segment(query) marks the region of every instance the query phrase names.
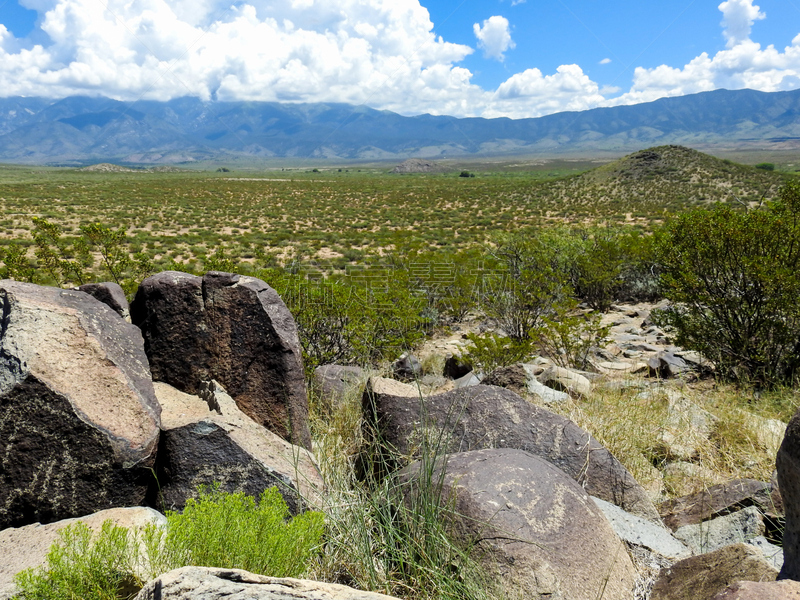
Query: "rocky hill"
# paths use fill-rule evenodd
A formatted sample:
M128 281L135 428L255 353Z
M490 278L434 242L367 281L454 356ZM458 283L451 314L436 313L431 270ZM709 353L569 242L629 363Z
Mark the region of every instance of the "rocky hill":
M563 207L580 205L601 208L603 214L613 214L614 208L621 214L657 215L666 212L677 212L690 206L718 202L753 205L773 198L785 181L785 175L739 164L682 146L670 145L655 147L640 151L576 176L549 183L536 190L537 196Z

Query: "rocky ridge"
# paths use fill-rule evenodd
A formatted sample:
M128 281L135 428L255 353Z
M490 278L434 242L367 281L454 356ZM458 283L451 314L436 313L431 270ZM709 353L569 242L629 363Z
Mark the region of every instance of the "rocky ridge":
M617 307L607 315L614 343L594 353L592 374L561 371L544 359L492 379L510 389L478 383L482 376L466 372L459 380L427 375L409 384L327 366L318 378L331 407L361 393L365 422L375 419L388 441L405 456L404 474L414 481L421 436L448 434L450 455L438 468L463 520L452 531L480 540L481 560L510 597L594 599L598 573L604 574L607 599L746 597L731 595L750 588L740 580L759 581L758 593L789 598L790 585L765 583L781 574L791 579L800 567L792 541L800 530L796 431L800 416L794 418L787 435L766 426L778 457L778 480L786 509L786 559L767 538L766 518L782 519L775 482L739 481L660 505L603 446L577 425L547 409L547 405L590 394L596 385L640 386L642 402L659 389L673 408L673 431L665 430L662 443L674 465L691 464L691 431L708 436L714 423L665 381L695 378L714 366L674 346L649 320L649 307ZM125 468L157 470L169 507L180 507L198 483L223 482L226 489L249 492L276 484L296 513L326 492L311 452L291 444L291 440L310 449L306 409L291 408L305 399L305 385L294 374L302 370L292 317L265 282L216 272L200 278L169 272L144 283L130 313L140 329L127 323L122 315L86 293L1 281L0 294L3 318L0 333L0 417L8 447L0 476L0 506L6 506L0 545L7 563L24 548L46 548L38 533L49 535L75 518L88 519L101 508L154 505L147 478L134 473L132 481L139 491L116 494ZM138 600L160 597L325 598L377 599L382 596L317 582L285 583L242 572L189 569L164 575L141 591ZM271 396L292 419L272 422L237 400L236 391L265 387L246 383L252 375L290 392ZM50 506L40 504L73 485L68 478L90 482L102 495ZM41 552L0 568L0 597L9 597L13 572L45 560ZM64 479L52 489L31 487L29 469L46 467ZM458 356L464 348L460 334L430 343L425 351ZM254 348L279 348L276 357L251 370ZM81 474L76 449L93 456L92 474ZM130 405L109 404L100 391L109 386ZM47 402L61 407L55 420L46 411L28 409ZM95 473L104 462L116 474L107 481ZM133 427L130 414L142 415L144 421ZM302 477L296 474L297 456L302 457ZM651 375L649 384L631 375ZM419 413L423 396L427 414Z

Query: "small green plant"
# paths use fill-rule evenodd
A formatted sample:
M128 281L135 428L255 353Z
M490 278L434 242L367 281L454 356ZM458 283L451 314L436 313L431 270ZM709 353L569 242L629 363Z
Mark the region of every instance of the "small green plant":
M601 316L597 313L584 314L578 311L577 302L570 299L557 306L553 315L544 317L540 326L532 333L532 337L543 355L550 357L559 366L568 368L587 369L589 353L593 347L601 347L605 345L610 327L601 325Z
M755 165L755 168L767 171L774 171L776 166L772 163L768 163L764 162L765 163L760 163Z
M517 339L492 332L486 332L481 334L471 333L467 335L468 343L463 359L474 367L473 368L487 374L499 367L508 366L525 360L533 354L535 347L535 340L530 338Z
M216 487L199 489L199 499L189 499L182 513L169 513L165 545L173 569L184 564L243 569L255 573L278 577L297 577L304 573L314 552L318 550L324 527L323 513L311 511L300 514L289 520L289 509L276 487L264 491L258 501L242 493L226 493Z
M165 530L151 523L141 531L133 531L106 521L96 534L82 522L69 526L59 531L59 540L51 547L44 566L19 572L15 578L18 600L73 600L77 599L126 600L136 595L146 581L164 572L187 565L245 569L255 573L281 577L301 576L306 570L313 556L319 549L324 528L323 513L309 511L290 519L287 506L276 487L265 490L258 501L242 493L225 493L217 485L210 488L200 488L198 500L190 499L182 513L167 513L167 525Z
M136 536L126 528L114 525L110 520L102 524L101 530L95 535L91 528L80 522L59 530L59 537L48 553L45 565L36 569L28 569L17 574L15 581L19 591L16 596L19 600L67 600L82 599L115 600L132 598L144 584L135 573L139 549Z

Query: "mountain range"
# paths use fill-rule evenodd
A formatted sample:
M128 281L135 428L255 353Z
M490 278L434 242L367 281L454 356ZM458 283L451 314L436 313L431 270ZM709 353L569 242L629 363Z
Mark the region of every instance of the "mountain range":
M294 104L264 102L205 102L191 96L165 102L141 101L130 103L96 97L70 97L59 100L23 97L0 98L0 162L84 164L103 160L130 163L176 163L211 160L221 161L248 158L331 158L367 160L418 157L431 158L486 155L614 151L620 153L654 145L679 144L705 148L747 148L800 149L800 90L768 93L749 90L719 90L640 104L561 113L530 119L493 119L422 115L410 117L360 106L330 103Z

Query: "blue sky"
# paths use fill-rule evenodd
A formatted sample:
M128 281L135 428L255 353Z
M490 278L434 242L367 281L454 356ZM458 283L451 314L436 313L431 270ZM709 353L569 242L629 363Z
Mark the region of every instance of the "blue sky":
M188 95L220 100L317 101L349 102L409 114L429 113L462 116L536 116L562 111L633 103L727 87L774 91L800 88L800 0L652 1L542 0L233 0L131 0L4 0L0 0L0 96L35 95L56 98L75 94L100 95L131 101L144 98L161 100Z

